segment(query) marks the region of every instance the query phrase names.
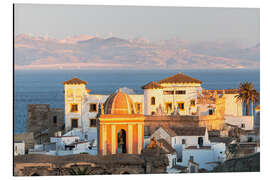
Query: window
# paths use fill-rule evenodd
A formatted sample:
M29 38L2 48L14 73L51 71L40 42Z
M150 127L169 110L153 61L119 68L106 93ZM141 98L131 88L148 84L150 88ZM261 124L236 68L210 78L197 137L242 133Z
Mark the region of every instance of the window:
M184 139L182 139L182 144L186 144L186 140Z
M191 100L190 102L190 106L195 106L195 100Z
M179 90L175 91L175 94L186 94L186 91L184 90Z
M213 109L209 109L209 115L213 115Z
M151 97L151 105L155 105L155 97Z
M71 119L71 128L78 128L78 119Z
M141 113L142 108L141 107L141 103L135 103L135 107L137 114Z
M166 103L165 106L165 111L167 112L171 112L172 110L172 103Z
M178 103L177 109L178 107L180 110L184 110L184 103L180 102L182 103Z
M71 89L67 89L67 96L73 96L73 90Z
M96 121L97 123L96 119L90 119L90 127L96 127Z
M173 95L174 93L174 91L163 91L163 94L166 95Z
M90 104L90 108L89 112L97 112L97 104Z
M174 138L174 144L176 144L176 138Z
M76 91L76 95L77 97L82 96L82 90L79 88L77 88Z
M53 123L56 124L57 124L57 116L53 116Z
M154 115L156 113L153 111L152 110L151 115Z
M198 137L198 144L199 146L203 146L203 137Z
M245 128L245 124L243 122L241 125L241 128Z
M78 104L71 104L71 112L77 112L78 110Z

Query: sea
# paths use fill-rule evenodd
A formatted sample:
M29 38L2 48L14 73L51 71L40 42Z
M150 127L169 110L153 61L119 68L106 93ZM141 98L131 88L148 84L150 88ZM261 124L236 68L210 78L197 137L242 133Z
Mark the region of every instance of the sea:
M88 82L87 87L92 90L91 93L96 94L111 94L119 88L128 88L133 90L137 94L143 94L142 86L151 81L157 81L168 77L180 72L200 80L203 82L201 86L205 89L227 89L238 88L240 83L246 81L251 82L258 91L260 91L260 70L83 70L77 69L79 70L14 70L14 133L26 133L27 108L27 104L50 104L51 107L56 108L64 108L64 89L62 82L70 79L76 77Z

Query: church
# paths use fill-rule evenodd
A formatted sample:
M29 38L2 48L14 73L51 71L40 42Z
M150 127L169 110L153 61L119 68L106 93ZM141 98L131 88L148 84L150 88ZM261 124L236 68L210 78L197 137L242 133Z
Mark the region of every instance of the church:
M139 154L144 146L144 140L146 125L150 126L155 123L155 119L159 122L173 115L177 116L179 120L184 119L183 122L190 124L194 122L209 129L221 129L224 124L224 115L237 116L242 116L242 103L234 101L233 97L238 93L237 90L204 90L201 86L202 82L199 80L181 73L178 73L170 77L161 80L157 82L152 81L142 86L144 94L128 94L119 89L114 93L110 95L91 94L91 90L86 87L88 83L78 78L74 78L63 82L65 93L65 128L66 132L74 128L86 129L91 128L96 129L97 133L98 147L98 152L103 155L120 153ZM231 111L226 111L227 108Z

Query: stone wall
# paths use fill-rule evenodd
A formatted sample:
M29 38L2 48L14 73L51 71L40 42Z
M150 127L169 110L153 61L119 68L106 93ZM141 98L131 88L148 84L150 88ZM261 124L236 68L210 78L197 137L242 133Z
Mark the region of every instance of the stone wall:
M224 163L214 168L213 172L259 172L260 170L260 153L257 153L252 155L240 158L236 158L225 161Z
M120 154L104 156L95 156L87 154L69 155L65 156L61 156L39 155L35 154L19 156L14 157L14 176L39 176L62 175L71 175L70 173L71 169L77 170L79 167L82 171L84 168L88 168L88 175L121 174L135 174L158 173L166 173L166 168L168 164L168 157L156 150L150 151L148 150L140 155L126 154Z
M64 109L58 108L50 108L50 104L28 104L27 123L27 132L33 132L35 141L39 143L48 142L50 136L54 136L55 132L63 129L64 127Z

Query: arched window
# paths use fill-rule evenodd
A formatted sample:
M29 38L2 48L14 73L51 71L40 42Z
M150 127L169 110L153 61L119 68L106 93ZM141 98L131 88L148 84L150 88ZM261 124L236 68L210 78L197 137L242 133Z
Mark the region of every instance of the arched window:
M152 110L151 115L154 115L156 113L153 111Z
M151 105L155 105L155 97L151 97Z

